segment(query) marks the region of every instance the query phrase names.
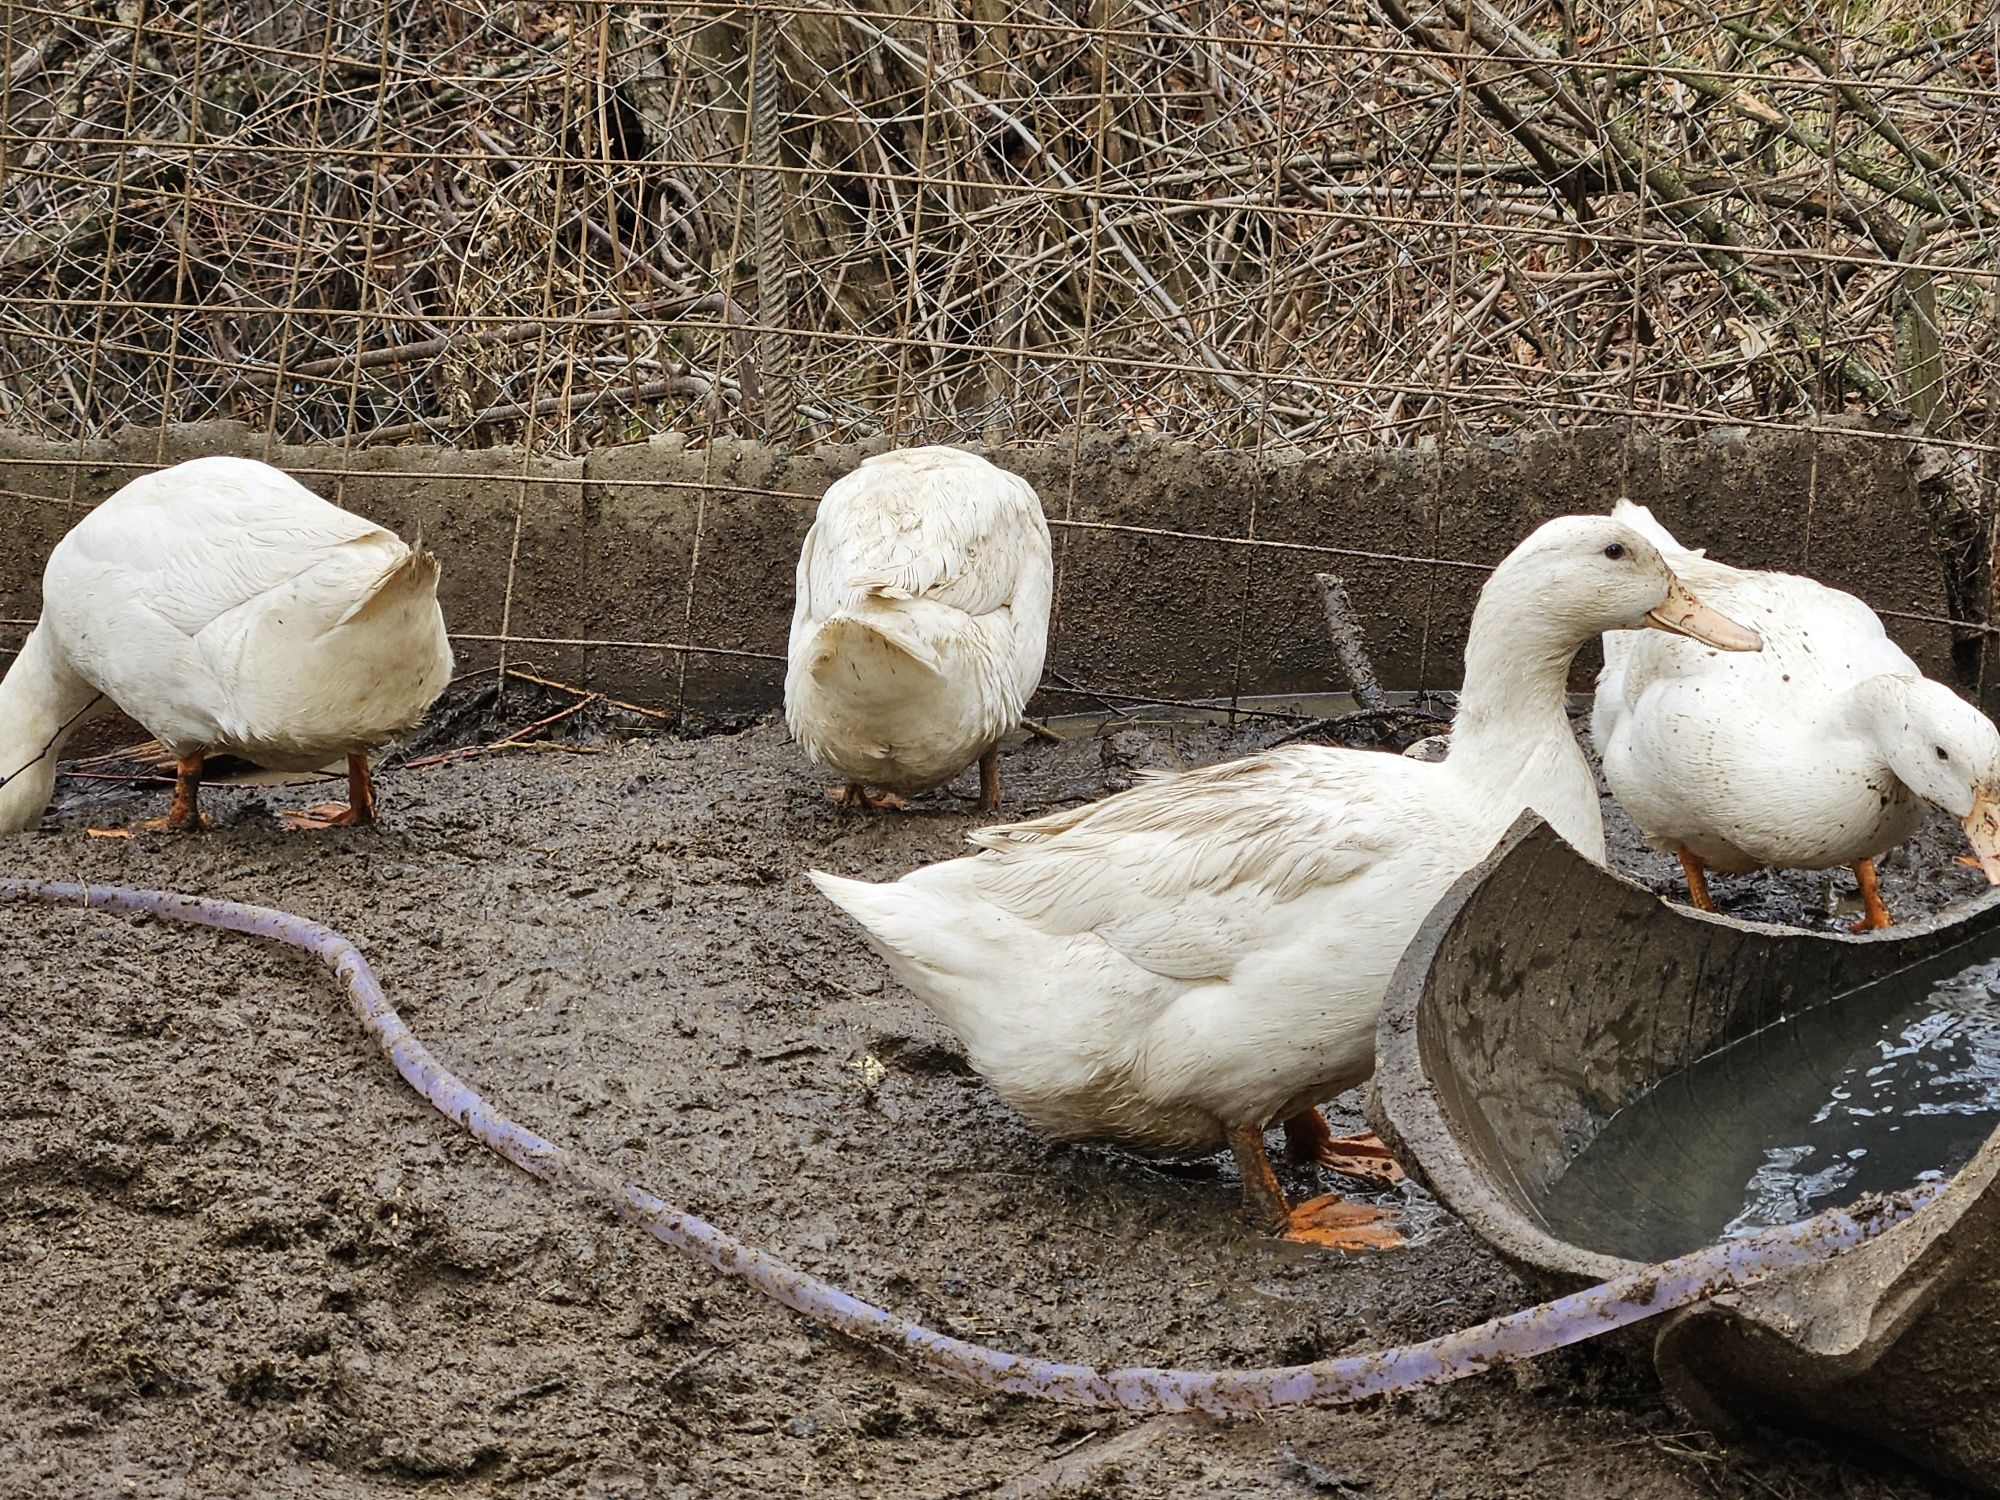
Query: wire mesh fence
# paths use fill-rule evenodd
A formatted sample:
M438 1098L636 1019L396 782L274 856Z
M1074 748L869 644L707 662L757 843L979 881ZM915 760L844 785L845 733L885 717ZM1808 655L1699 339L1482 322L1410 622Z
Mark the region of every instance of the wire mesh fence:
M1085 430L1168 433L1228 447L1311 452L1605 424L1664 434L1729 424L1788 428L1863 412L1886 441L1919 444L1954 617L1987 620L2000 395L2000 167L1995 3L1744 5L1421 0L927 0L893 4L188 0L0 1L0 426L60 438L227 417L283 443L505 445L562 457L664 431L762 437L784 448L860 438L1065 445Z

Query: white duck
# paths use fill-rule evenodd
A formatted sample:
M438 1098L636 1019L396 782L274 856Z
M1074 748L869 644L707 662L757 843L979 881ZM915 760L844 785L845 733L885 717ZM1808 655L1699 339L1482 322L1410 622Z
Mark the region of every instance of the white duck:
M202 826L197 804L204 756L227 750L276 769L307 769L347 756L349 806L292 816L301 826L373 821L374 807L366 750L417 723L451 676L452 658L436 598L437 562L381 527L329 504L277 469L249 459L210 456L137 478L103 502L57 543L44 570L42 616L0 685L0 833L32 827L47 806L62 745L77 724L108 701L147 728L176 759L178 775L171 813L153 825L188 831Z
M1473 617L1450 756L1439 764L1362 751L1298 745L1146 783L1097 803L972 835L987 852L934 865L880 886L814 872L819 889L857 920L899 978L959 1036L973 1065L1032 1123L1057 1138L1105 1140L1150 1153L1203 1154L1228 1143L1242 1172L1245 1216L1296 1238L1351 1247L1397 1243L1377 1212L1328 1197L1290 1208L1264 1155L1263 1130L1284 1121L1294 1152L1347 1168L1355 1152L1333 1139L1314 1106L1369 1076L1377 1015L1390 974L1421 920L1448 884L1484 856L1522 809L1531 806L1582 852L1601 862L1605 847L1594 781L1565 716L1565 682L1573 654L1598 631L1653 626L1737 649L1755 649L1755 635L1697 603L1640 535L1603 517L1564 517L1541 527L1491 574Z
M869 796L868 785L912 793L943 784L977 759L981 773L981 809L1000 805L996 742L1018 722L1043 665L1053 584L1051 541L1038 498L1026 481L960 449L927 446L874 456L828 488L800 553L785 689L787 727L811 759L843 776L846 786L831 793L845 806L897 806L901 798Z
M2000 734L1989 719L1941 684L1926 679L1861 600L1805 577L1726 566L1682 547L1646 508L1621 500L1612 515L1648 538L1707 603L1759 630L1767 647L1755 657L1725 657L1691 643L1607 635L1592 732L1613 792L1652 843L1681 857L1694 906L1713 911L1704 870L1853 867L1866 908L1855 932L1889 925L1872 859L1913 833L1929 802L1959 818L1988 881L2000 884Z

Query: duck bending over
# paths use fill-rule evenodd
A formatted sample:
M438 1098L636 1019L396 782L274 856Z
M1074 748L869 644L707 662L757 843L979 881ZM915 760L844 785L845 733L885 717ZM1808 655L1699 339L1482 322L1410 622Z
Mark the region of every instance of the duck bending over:
M1649 840L1680 858L1694 906L1713 912L1706 871L1744 872L1763 867L1854 870L1864 908L1855 933L1890 925L1873 860L1914 833L1929 803L1959 819L1988 882L2000 884L2000 733L1989 719L1942 684L1927 679L1862 600L1807 577L1728 566L1682 546L1644 507L1621 500L1612 515L1648 538L1706 602L1760 631L1766 650L1753 657L1722 656L1689 642L1607 635L1591 726L1608 784Z
M1052 547L1039 500L1027 482L973 454L951 447L921 447L875 455L828 488L800 552L784 696L787 726L809 758L845 779L830 795L848 807L902 806L900 796L941 785L977 760L982 811L1000 806L997 741L1018 723L1043 669L1053 585Z
M176 786L168 816L142 825L188 832L200 828L199 788L205 757L226 751L278 770L308 770L346 756L349 803L286 816L297 827L373 822L376 810L366 751L417 724L451 677L452 657L436 595L438 563L381 526L334 506L269 464L236 457L208 456L134 479L98 506L56 544L44 569L42 615L0 685L0 833L33 827L47 806L62 745L81 721L110 703L151 732L176 762Z

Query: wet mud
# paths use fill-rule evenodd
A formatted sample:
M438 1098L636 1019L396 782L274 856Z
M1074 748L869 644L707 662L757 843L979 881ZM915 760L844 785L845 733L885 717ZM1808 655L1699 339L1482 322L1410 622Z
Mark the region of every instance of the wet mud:
M1590 1347L1406 1399L1234 1423L1079 1412L966 1393L832 1335L504 1165L414 1097L362 1036L334 985L304 957L239 938L74 910L0 908L0 1494L60 1496L640 1495L1569 1497L1938 1496L1956 1493L1896 1461L1776 1434L1726 1447L1688 1429L1642 1369ZM6 874L158 886L283 906L337 926L361 944L405 1018L449 1065L515 1118L801 1266L934 1327L1027 1352L1096 1362L1236 1366L1302 1361L1430 1337L1526 1304L1531 1296L1468 1232L1444 1217L1404 1253L1351 1257L1272 1243L1234 1223L1236 1181L1225 1159L1172 1166L1042 1141L970 1075L952 1038L903 991L803 877L809 866L878 879L960 851L975 818L969 777L901 814L841 814L773 721L693 738L657 732L613 743L601 711L570 716L555 747L432 759L562 707L519 701L461 705L380 777L385 826L302 835L281 830L274 812L319 799L313 788L215 788L208 836L90 839L85 827L156 812L164 793L142 781L73 783L40 833L0 839ZM1010 746L1001 762L1012 816L1127 785L1141 769L1203 763L1275 738L1272 720L1232 728L1153 719ZM1852 881L1793 875L1715 881L1727 910L1817 924L1852 919ZM1977 890L1940 820L1883 872L1892 911L1935 909ZM1669 890L1675 863L1641 848L1612 808L1617 861ZM1330 1110L1337 1126L1360 1127L1351 1097ZM1298 1193L1336 1184L1284 1168Z

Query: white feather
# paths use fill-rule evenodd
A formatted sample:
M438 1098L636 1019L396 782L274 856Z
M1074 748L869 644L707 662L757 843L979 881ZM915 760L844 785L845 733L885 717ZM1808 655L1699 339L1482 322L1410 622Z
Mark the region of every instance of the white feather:
M1874 856L1910 835L1923 814L1927 791L1954 800L1936 787L1938 748L1949 747L1945 765L1963 773L1965 814L1975 785L2000 779L2000 738L1982 714L1923 676L1863 601L1806 577L1731 567L1684 548L1645 508L1621 500L1612 515L1654 540L1675 570L1708 604L1760 631L1766 645L1760 654L1718 653L1695 642L1654 633L1607 635L1591 725L1608 783L1647 837L1663 849L1685 848L1716 869L1738 872L1764 866L1828 869ZM1913 759L1906 782L1896 764Z
M452 660L436 598L437 564L387 530L321 500L282 472L253 460L214 456L191 461L136 479L105 501L58 542L45 568L43 616L0 690L0 778L30 763L36 767L0 788L0 831L31 825L43 810L60 740L44 750L51 729L99 694L136 720L176 755L230 751L280 769L304 769L376 745L416 723L450 678Z
M1040 504L1028 483L961 449L931 447L890 452L870 459L828 489L801 551L785 688L787 726L810 758L852 782L910 792L938 785L965 768L1015 725L1040 678L1053 583L1052 550Z

